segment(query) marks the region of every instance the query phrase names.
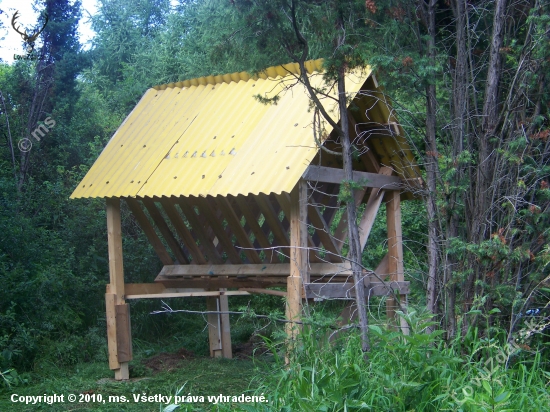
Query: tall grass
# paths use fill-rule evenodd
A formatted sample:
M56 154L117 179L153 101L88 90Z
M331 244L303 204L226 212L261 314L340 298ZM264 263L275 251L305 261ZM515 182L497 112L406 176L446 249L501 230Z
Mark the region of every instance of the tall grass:
M406 317L411 329L409 336L375 325L370 327L371 349L368 362L364 360L358 334L352 331L338 342L330 344L326 328L309 326L304 328L292 354L290 365L285 365L283 355L274 350L275 360L256 393L264 393L270 400L262 405L241 405L242 410L259 411L354 411L358 410L389 411L550 411L550 397L547 391L549 373L544 371L540 353L534 355L513 353L494 339L477 337L476 330L447 344L441 337L441 332L425 333L425 329L430 325L429 315L420 316L412 310Z

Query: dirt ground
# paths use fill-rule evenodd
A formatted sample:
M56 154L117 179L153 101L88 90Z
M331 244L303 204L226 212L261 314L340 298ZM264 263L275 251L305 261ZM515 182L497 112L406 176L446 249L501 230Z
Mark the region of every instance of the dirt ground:
M173 353L163 352L150 358L142 360L142 364L154 372L167 371L174 370L172 369L177 368L182 361L192 359L196 357L194 353L184 348L180 348L177 352Z

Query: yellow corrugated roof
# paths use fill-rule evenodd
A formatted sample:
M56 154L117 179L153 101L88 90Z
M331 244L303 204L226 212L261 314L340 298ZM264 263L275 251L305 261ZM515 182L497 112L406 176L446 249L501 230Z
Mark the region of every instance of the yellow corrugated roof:
M150 88L117 131L87 174L72 194L70 198L99 197L206 196L290 192L317 152L313 139L310 100L304 87L296 81L295 74L300 71L296 63L267 69L256 77L243 72L220 76L211 76ZM352 95L358 92L370 74L370 69L347 75L346 90ZM322 87L322 60L307 62L307 68L314 86ZM264 105L253 97L259 95L271 97L278 94L280 98L277 104ZM333 99L323 98L323 104L338 120L337 105ZM325 124L327 135L332 130Z

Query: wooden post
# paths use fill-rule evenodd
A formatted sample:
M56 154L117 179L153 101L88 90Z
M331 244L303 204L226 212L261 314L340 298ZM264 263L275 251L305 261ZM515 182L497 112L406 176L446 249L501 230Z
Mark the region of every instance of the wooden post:
M132 349L128 306L124 300L124 281L121 228L120 203L120 198L106 198L106 204L110 282L107 289L106 299L107 332L108 338L109 360L109 368L115 371L115 380L129 380L128 362L132 359Z
M215 313L208 313L207 317L209 337L210 356L215 358L222 357L221 325L221 321L219 315ZM207 311L209 312L219 312L219 300L215 297L206 297Z
M221 333L222 355L225 358L232 359L232 347L230 329L230 323L229 314L225 313L220 315L221 327ZM219 298L219 304L221 312L229 312L228 301L228 296L223 294ZM221 292L226 291L226 289L220 289Z
M231 340L229 314L225 314L209 313L207 317L209 334L210 356L216 358L221 357L228 358L232 358L232 345ZM228 296L223 294L227 289L219 289L220 293L221 293L219 297L206 297L207 307L207 311L212 312L228 312Z
M404 281L403 254L401 216L400 195L399 191L389 191L386 195L387 202L386 204L388 243L388 271L390 275L390 281ZM399 309L398 303L394 297L390 296L387 300L387 315L388 321L395 321L396 317L395 311ZM409 329L405 320L400 317L400 328L404 334L408 334ZM406 299L401 299L399 303L404 310L406 310Z
M304 180L300 180L292 190L290 198L291 203L290 208L290 275L287 280L287 294L286 319L294 321L300 321L302 308L302 298L303 282L309 283L308 264L308 253L307 249L308 243L307 220L307 184ZM290 348L292 346L292 342L299 332L300 328L294 323L288 322L286 328Z

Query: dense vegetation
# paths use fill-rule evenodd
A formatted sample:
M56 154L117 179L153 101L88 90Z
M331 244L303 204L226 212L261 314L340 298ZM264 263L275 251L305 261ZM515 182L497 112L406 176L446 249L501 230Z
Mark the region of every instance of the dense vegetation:
M329 76L367 62L373 66L391 99L426 175L420 199L404 205L405 268L414 289L409 303L414 310L410 320L417 332L405 339L385 330L375 301L369 307L371 351L369 364L362 364L358 337L352 332L331 351L320 345L329 314L339 309L329 305L314 312L292 367L277 375L260 373L253 386L270 395L270 406L278 410L348 410L367 404L375 410L548 410L548 326L550 322L550 87L550 4L544 0L498 1L433 0L301 1L197 0L172 6L169 0L101 0L92 22L96 34L91 50L82 50L75 32L81 16L79 1L45 0L36 3L50 17L35 51L39 59L0 65L0 260L0 387L41 379L48 368L72 368L81 363L106 362L106 351L103 295L108 278L104 201L67 198L148 86L200 76L261 68L303 58L325 58ZM147 314L158 304L141 302L132 306L133 332L142 355L160 342L178 341L180 345L200 353L205 348L206 334L201 332L202 319L181 316L153 317ZM161 267L129 211L123 210L125 275L128 282L150 281ZM370 238L374 239L362 258L364 265L373 266L384 254L385 222L378 222ZM281 301L257 297L249 305L271 312L281 309ZM235 342L247 340L254 325L243 321L233 328ZM55 122L39 141L31 135L49 116ZM278 351L276 328L262 329ZM31 151L18 150L20 139L32 141ZM200 306L202 302L186 301L177 305ZM266 368L279 366L275 358Z

